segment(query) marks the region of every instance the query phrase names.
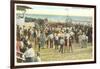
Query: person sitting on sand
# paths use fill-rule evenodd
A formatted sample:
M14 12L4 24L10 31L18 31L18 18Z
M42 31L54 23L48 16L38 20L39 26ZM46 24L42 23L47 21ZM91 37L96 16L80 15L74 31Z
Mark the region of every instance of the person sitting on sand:
M25 62L34 62L35 52L32 47L32 44L31 44L27 46L29 47L28 48L23 55L23 57L25 60Z

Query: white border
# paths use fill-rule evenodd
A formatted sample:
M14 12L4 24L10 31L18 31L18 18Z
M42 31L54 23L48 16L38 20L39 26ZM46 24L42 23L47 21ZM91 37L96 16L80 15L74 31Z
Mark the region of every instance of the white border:
M93 52L92 56L93 54L92 59L78 60L76 60L72 61L74 60L61 61L56 61L42 62L37 62L23 63L17 63L16 60L16 5L24 5L22 4L14 4L15 8L14 6L14 12L15 10L14 14L15 18L14 16L15 19L14 20L15 25L14 23L15 27L14 25L15 31L14 29L15 33L14 31L15 35L13 36L15 36L14 45L15 43L14 47L15 45L14 57L15 55L14 61L15 63L14 64L15 66L28 65L33 65L42 64L46 64L59 63L68 63L79 62L83 62L94 61L94 13L93 16L93 20L92 18L93 22L92 20L93 24L92 22L93 31L92 29L93 33L93 37L92 35L93 39L93 44L92 42L93 47L92 50L93 48L92 52L93 50L92 54ZM28 4L23 4L26 5ZM62 7L63 7L63 6L62 5ZM94 9L94 8L93 7L93 9Z

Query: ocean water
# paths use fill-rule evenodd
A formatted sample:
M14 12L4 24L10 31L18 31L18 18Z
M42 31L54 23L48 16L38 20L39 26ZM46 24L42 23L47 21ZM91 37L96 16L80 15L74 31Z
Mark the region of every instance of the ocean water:
M65 22L67 18L68 19L71 19L73 21L90 21L91 22L92 21L92 17L84 16L68 16L64 15L66 16L58 15L49 15L37 14L25 14L25 17L29 17L38 19L39 18L43 19L47 18L49 22L50 21L61 22ZM18 14L16 15L20 15L22 14Z

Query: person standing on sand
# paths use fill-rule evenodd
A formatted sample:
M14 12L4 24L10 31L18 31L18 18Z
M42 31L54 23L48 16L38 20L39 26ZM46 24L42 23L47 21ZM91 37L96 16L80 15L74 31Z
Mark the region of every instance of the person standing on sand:
M54 36L53 33L49 35L50 39L50 48L53 48L53 40Z
M58 49L58 45L59 39L57 32L54 37L54 39L55 49Z
M42 31L41 30L40 39L39 37L40 47L44 48L46 39L45 33Z
M69 52L73 52L72 43L72 36L70 36L69 39Z
M60 40L60 47L59 52L63 53L64 51L63 50L64 44L65 42L63 37L61 37Z

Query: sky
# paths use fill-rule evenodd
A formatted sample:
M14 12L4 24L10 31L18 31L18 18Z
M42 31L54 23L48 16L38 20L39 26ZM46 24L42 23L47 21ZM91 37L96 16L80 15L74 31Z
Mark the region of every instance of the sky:
M74 16L93 16L94 15L93 12L94 14L94 9L92 8L87 8L73 7L69 7L65 6L67 7L61 6L50 6L40 5L36 5L22 4L15 4L18 5L23 5L31 7L33 9L26 9L26 13L29 14L38 14L51 15L63 15L67 16L65 15ZM21 13L21 11L16 11L19 13Z

